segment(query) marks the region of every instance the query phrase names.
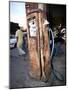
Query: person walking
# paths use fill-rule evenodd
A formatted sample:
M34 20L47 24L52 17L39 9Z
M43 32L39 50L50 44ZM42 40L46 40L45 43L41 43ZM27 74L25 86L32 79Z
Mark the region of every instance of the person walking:
M23 42L23 31L24 31L23 27L20 27L20 29L17 29L16 33L15 37L16 35L17 41L17 46L19 53L20 56L24 55L25 53L23 49L22 50Z

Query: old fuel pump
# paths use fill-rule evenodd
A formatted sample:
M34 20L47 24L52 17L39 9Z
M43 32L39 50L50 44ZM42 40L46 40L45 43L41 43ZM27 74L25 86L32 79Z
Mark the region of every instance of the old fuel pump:
M31 12L29 14L28 12L27 19L27 23L28 29L27 30L28 36L27 34L28 38L28 46L29 60L29 73L31 77L39 80L47 80L49 77L51 70L50 54L50 45L49 41L48 32L47 28L46 28L44 23L45 23L44 15L42 10L35 10Z

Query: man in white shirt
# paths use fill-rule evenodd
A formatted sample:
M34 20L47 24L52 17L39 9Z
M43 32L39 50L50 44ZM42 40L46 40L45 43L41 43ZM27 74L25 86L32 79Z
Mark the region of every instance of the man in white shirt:
M23 40L23 27L22 27L16 31L17 44L18 52L19 50L19 55L21 55L25 54L24 50L22 50Z

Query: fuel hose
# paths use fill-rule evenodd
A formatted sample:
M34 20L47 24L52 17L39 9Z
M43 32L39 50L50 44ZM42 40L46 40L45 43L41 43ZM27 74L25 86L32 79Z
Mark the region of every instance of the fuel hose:
M49 39L50 37L50 33L52 37L52 49L50 55L51 65L53 75L57 78L55 79L58 79L60 81L64 81L64 77L61 73L56 70L55 69L53 63L53 58L54 46L54 37L52 29L51 28L48 30L49 34ZM51 43L50 42L50 44L51 44ZM53 79L54 79L54 78L53 77Z

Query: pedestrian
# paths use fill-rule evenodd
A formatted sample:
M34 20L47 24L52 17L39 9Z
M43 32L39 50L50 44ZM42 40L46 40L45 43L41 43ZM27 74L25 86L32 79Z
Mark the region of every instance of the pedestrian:
M22 48L23 44L23 31L24 31L23 27L19 27L21 28L17 30L16 33L17 42L17 46L19 53L20 56L26 53L24 51Z

